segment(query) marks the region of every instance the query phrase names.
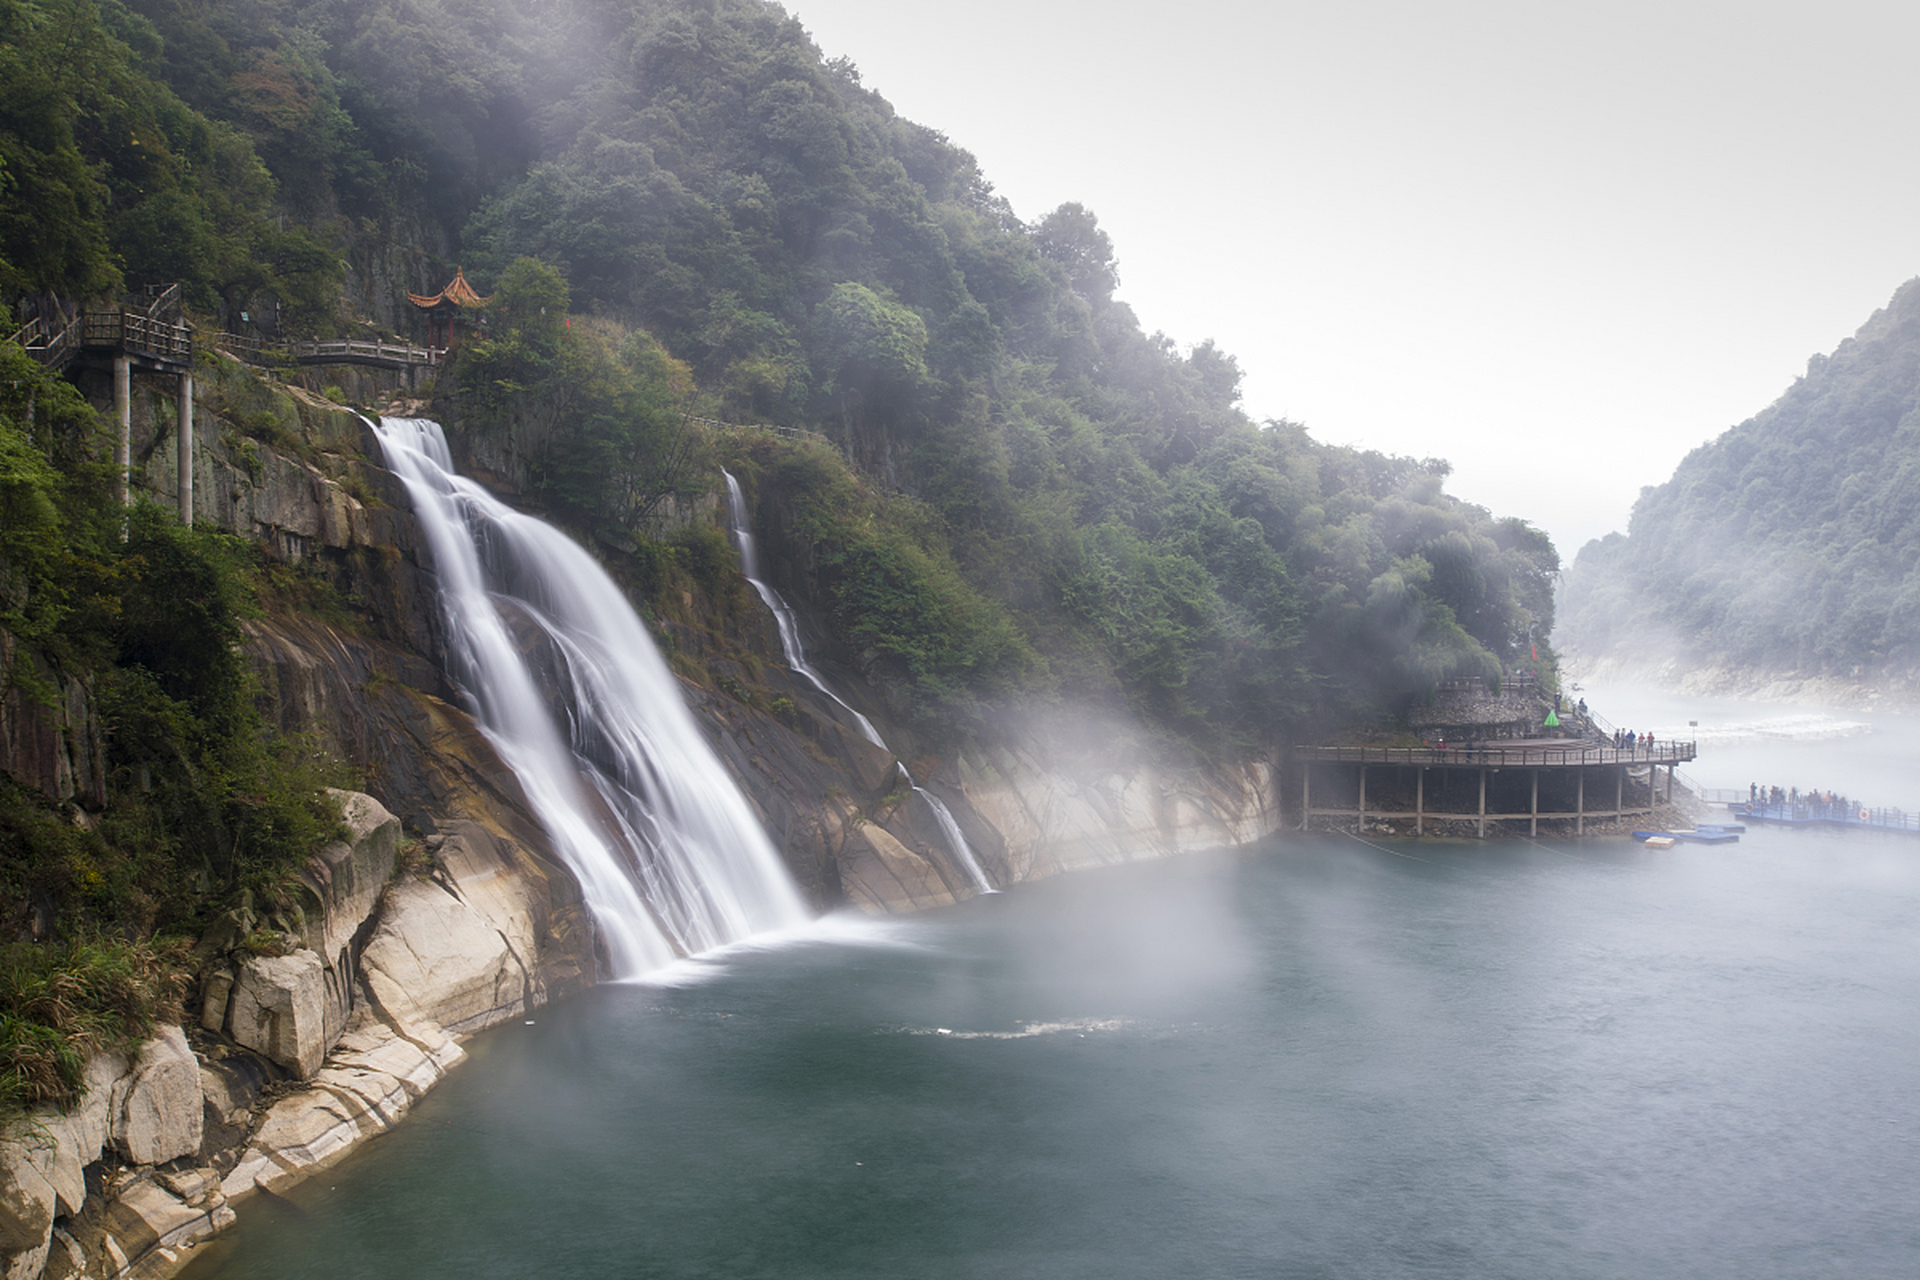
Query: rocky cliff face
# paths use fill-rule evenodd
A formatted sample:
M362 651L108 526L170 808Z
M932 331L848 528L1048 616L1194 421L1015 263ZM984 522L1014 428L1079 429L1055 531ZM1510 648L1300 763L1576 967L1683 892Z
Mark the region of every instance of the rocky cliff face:
M135 1063L104 1061L84 1111L24 1128L0 1147L0 1261L8 1278L171 1266L184 1246L231 1221L230 1202L306 1175L392 1123L462 1055L456 1040L593 983L598 969L592 921L518 786L440 673L441 626L432 558L365 423L324 400L213 359L197 375L196 514L323 574L354 610L350 621L281 612L249 624L248 650L279 722L365 768L367 793L342 796L352 839L317 853L303 879L304 916L280 956L248 953L249 921L204 938L197 1026L170 1032ZM744 590L704 629L662 616L656 625L669 646L696 653L712 683L683 685L696 714L815 906L899 912L951 903L976 891L925 802L902 784L894 756L868 742L831 703L780 665L772 622ZM1183 773L1115 753L1118 727L1091 725L1073 742L1043 723L1008 730L1002 740L955 754L886 723L883 700L852 671L839 672L846 697L874 717L924 785L946 799L990 879L999 886L1084 866L1256 839L1277 825L1273 778L1266 768ZM0 706L0 763L57 796L92 798L100 787L99 734L83 686L62 686L54 707ZM164 387L136 397L136 454L154 496L175 493ZM510 487L520 449L494 440L466 455ZM686 505L673 520L719 520L719 503ZM140 1081L170 1080L165 1102ZM702 607L691 595L677 602L682 618Z

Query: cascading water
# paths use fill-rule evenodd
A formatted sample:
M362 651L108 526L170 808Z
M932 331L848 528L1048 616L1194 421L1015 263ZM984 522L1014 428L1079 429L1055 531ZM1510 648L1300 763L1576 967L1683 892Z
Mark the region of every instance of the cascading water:
M739 548L744 575L774 617L784 656L789 668L806 679L851 717L866 740L894 755L869 719L834 693L821 676L806 660L795 613L781 595L761 578L757 557L757 549L741 488L732 473L723 471L728 491L732 529ZM896 767L905 783L924 800L944 832L950 848L973 881L977 893L996 893L950 809L935 795L918 785L896 754Z
M482 729L521 782L540 820L582 885L614 977L634 977L686 956L760 932L798 927L809 918L800 896L750 808L699 732L676 682L625 597L589 554L557 530L502 504L472 481L455 475L439 424L423 419L383 418L376 430L391 469L405 481L435 559L446 620L449 675L465 694Z

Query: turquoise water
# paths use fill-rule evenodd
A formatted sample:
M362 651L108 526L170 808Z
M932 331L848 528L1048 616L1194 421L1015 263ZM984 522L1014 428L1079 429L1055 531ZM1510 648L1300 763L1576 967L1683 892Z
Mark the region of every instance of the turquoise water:
M687 966L665 984L608 987L472 1042L473 1056L400 1129L276 1205L255 1203L196 1276L352 1277L996 1277L1473 1277L1902 1277L1920 1275L1920 1017L1920 840L1757 831L1738 846L1647 852L1627 842L1370 845L1323 837L1067 876L902 922L836 922L822 938Z

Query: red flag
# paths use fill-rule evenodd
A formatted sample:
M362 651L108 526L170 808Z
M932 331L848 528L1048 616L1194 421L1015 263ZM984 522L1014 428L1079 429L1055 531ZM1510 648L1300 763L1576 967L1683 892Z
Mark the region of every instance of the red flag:
M1530 648L1532 655L1532 660L1537 662L1538 658L1537 649L1537 645L1530 641Z

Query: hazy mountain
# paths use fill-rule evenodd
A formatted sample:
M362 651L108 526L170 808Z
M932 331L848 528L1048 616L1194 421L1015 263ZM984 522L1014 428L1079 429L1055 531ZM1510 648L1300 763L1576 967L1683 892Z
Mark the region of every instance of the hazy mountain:
M1828 677L1886 686L1905 684L1920 667L1920 280L1913 280L1830 355L1812 356L1806 372L1771 406L1688 455L1665 484L1642 491L1627 532L1589 543L1580 552L1564 583L1557 640L1590 659L1613 658L1644 664L1674 657L1685 666L1734 669L1760 683L1779 676Z

